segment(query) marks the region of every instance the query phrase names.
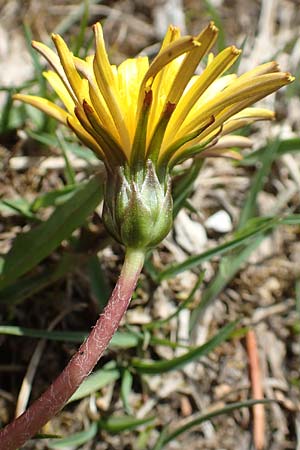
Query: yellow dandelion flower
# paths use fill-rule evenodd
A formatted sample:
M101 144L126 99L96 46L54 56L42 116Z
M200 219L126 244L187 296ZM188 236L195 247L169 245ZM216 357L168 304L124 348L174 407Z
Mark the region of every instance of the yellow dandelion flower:
M197 36L181 36L178 28L170 26L162 43L160 51L150 64L148 57L139 57L126 60L117 67L110 64L105 47L101 24L94 24L95 43L95 54L84 59L74 56L60 36L52 36L57 53L41 43L33 42L33 47L46 58L52 69L43 74L59 97L65 109L43 98L29 95L16 94L14 98L33 105L71 128L81 141L99 156L112 176L119 171L126 180L125 185L116 181L112 197L121 193L129 205L128 192L136 189L136 184L132 185L131 174L135 183L139 180L139 189L144 190L144 195L158 198L160 194L145 191L144 181L155 178L162 186L162 200L169 189L167 179L173 166L190 157L224 156L239 158L239 154L231 150L232 146L244 148L252 144L247 138L229 134L241 127L258 120L273 119L274 113L267 109L251 107L257 101L294 80L289 73L281 72L275 62L266 63L242 75L226 74L240 55L241 51L232 45L215 56L210 52L217 38L218 30L212 22ZM195 71L206 54L208 62L199 75L195 75ZM127 241L119 230L113 234L122 242ZM116 221L115 210L109 214L111 223ZM159 206L155 211L156 220L160 210Z
M170 26L158 54L150 64L147 56L126 60L117 67L110 64L105 47L101 25L97 23L94 27L96 53L84 60L73 56L62 38L56 34L52 36L58 54L40 42L33 42L33 47L47 59L53 70L45 72L44 75L65 106L65 110L43 98L20 94L14 97L40 109L71 128L84 143L97 153L109 168L126 163L130 166L150 158L158 168L165 167L169 169L180 160L204 151L207 146L219 136L219 146L214 145L215 150L225 145L224 135L244 125L260 119L273 119L273 111L259 108L249 108L253 103L292 81L293 77L288 73L280 72L276 63L267 63L241 76L223 74L234 64L241 52L234 46L225 49L215 57L209 54L208 63L200 75L194 75L195 70L204 56L209 53L216 40L218 30L212 22L197 37L187 36L181 37L178 28ZM240 142L235 137L235 145Z

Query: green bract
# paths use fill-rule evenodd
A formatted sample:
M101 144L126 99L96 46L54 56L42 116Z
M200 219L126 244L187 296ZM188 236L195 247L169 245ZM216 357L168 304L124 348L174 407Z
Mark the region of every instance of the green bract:
M115 172L109 176L109 180L106 184L106 189L104 197L103 218L104 223L110 234L119 242L127 247L139 249L147 249L156 246L167 235L171 228L172 224L172 209L173 205L171 193L171 183L169 175L163 182L160 182L155 172L152 162L149 159L145 168L134 174L123 167L116 168Z

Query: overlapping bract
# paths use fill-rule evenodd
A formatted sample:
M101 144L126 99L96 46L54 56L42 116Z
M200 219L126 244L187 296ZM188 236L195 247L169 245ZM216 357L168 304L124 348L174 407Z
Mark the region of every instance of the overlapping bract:
M130 169L142 165L146 166L146 160L151 159L158 174L165 173L177 163L194 155L207 156L221 155L238 157L238 153L229 150L234 146L245 147L250 145L249 139L239 136L225 136L241 127L260 119L273 119L273 112L266 109L249 107L254 103L293 80L290 74L281 72L275 62L266 63L240 76L224 73L230 69L240 55L240 50L233 46L226 48L214 57L210 52L216 40L218 31L214 24L210 23L197 37L181 36L177 28L170 25L158 54L150 64L147 56L126 60L117 67L110 64L104 43L101 25L97 23L94 27L96 53L83 60L74 56L60 36L52 35L57 54L42 43L33 42L33 47L47 59L53 70L47 71L44 75L59 97L65 109L43 98L18 93L15 98L31 104L70 127L84 144L96 152L110 170L117 166L127 165ZM200 75L193 75L204 55L208 55L207 62Z

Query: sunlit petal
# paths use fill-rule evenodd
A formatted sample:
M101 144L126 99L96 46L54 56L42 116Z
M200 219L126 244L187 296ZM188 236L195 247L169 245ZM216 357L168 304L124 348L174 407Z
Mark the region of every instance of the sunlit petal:
M78 72L75 67L73 56L63 39L59 35L53 34L52 38L57 50L60 60L62 66L73 91L80 104L84 98L87 98L88 94L87 85L86 81L81 78Z
M207 67L188 91L181 99L170 123L165 137L166 141L170 136L178 133L181 126L197 101L210 85L230 67L236 60L240 54L240 51L234 47L229 47L220 53ZM209 115L213 115L212 111ZM186 133L184 130L182 134Z
M111 112L114 122L119 134L121 143L122 144L127 155L130 156L130 144L131 144L128 130L126 127L126 123L120 107L118 93L118 84L117 73L113 71L112 67L109 62L105 47L101 25L98 22L94 27L96 46L96 51L93 64L95 76L102 95L106 102L108 107Z
M15 94L14 97L15 100L19 100L30 105L35 107L42 111L46 114L52 117L63 124L67 124L67 118L71 116L63 109L52 102L48 100L41 97L29 95L19 94Z
M66 107L69 112L69 113L73 114L74 110L75 104L72 98L64 84L59 76L55 72L51 71L46 71L48 72L43 72L43 75L52 87L63 103Z

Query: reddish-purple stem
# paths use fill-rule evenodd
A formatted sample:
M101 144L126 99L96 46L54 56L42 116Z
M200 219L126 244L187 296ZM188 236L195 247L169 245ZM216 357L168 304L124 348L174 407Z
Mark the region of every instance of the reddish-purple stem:
M50 419L58 413L83 381L90 373L107 347L121 320L125 313L128 306L137 282L144 260L144 253L132 250L127 251L123 267L117 283L112 293L107 305L87 338L62 372L58 377L50 386L24 413L0 431L0 450L16 450L39 431Z

